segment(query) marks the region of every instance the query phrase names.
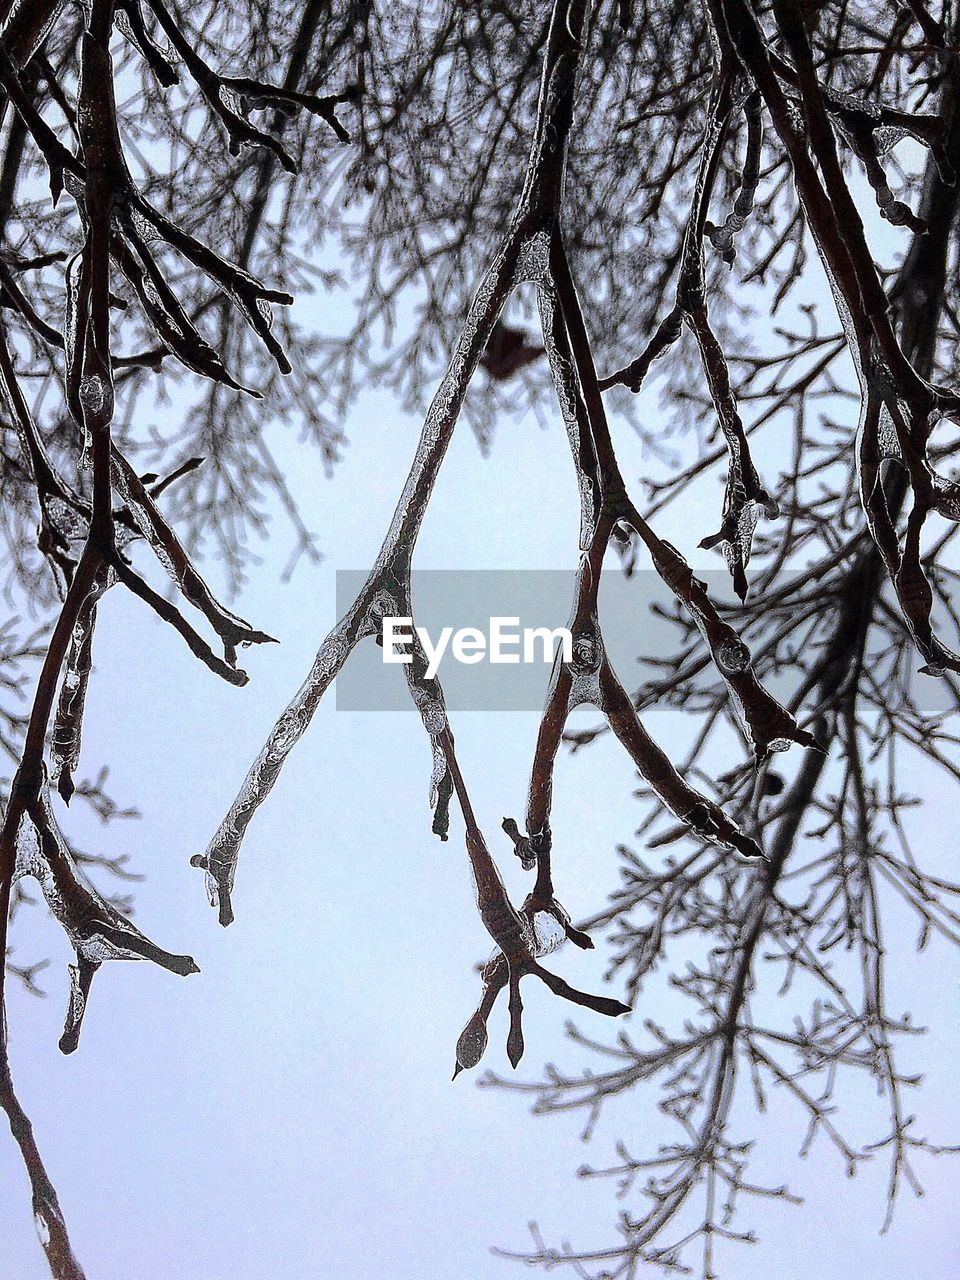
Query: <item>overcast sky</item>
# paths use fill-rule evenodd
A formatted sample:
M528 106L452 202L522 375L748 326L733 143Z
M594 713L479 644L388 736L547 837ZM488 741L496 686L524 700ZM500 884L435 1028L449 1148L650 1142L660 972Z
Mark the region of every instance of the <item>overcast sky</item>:
M376 554L420 426L372 391L349 417L347 457L329 482L315 460L276 440L326 559L318 569L302 565L289 586L278 582L289 549L281 527L235 607L283 642L243 654L252 683L239 691L216 680L129 593L111 591L101 608L81 774L109 762L113 795L142 809L142 820L101 829L79 805L64 820L68 836L88 851L128 852L147 880L136 888L136 923L162 946L194 955L203 972L185 980L146 964L107 964L97 977L79 1051L65 1060L56 1050L66 1002L68 947L44 912L23 911L12 933L20 963L50 954L43 1002L10 988L13 1069L89 1280L422 1280L504 1280L521 1269L489 1253L490 1245L526 1248L533 1219L549 1242L602 1247L616 1240L614 1187L574 1177L581 1163L612 1164L616 1138L641 1152L656 1095L625 1097L603 1117L589 1146L578 1140L584 1117L531 1118L526 1098L475 1087L476 1074L450 1081L457 1035L480 995L474 966L490 949L476 915L459 821L446 845L430 836L428 745L415 713L347 713L326 700L247 836L237 876L234 926L220 930L189 857L206 845L274 718L307 670L317 643L334 620L335 570L365 568ZM740 1280L943 1279L955 1271L956 1164L920 1162L927 1198L904 1197L891 1232L879 1238L887 1169L878 1161L851 1182L824 1145L797 1161L804 1121L777 1097L760 1124L743 1114L742 1136L757 1133L756 1178L789 1183L806 1205L748 1205L739 1225L756 1228L761 1244L721 1251L720 1274ZM577 497L561 428L505 421L486 461L464 423L456 436L421 538L418 565L425 568L571 568L576 561ZM628 760L606 742L562 762L554 826L559 896L577 917L595 912L616 882L615 843L629 839L640 815ZM960 1139L960 1110L955 1077L957 964L937 938L917 963L911 924L891 962L889 1009L910 1008L932 1031L903 1050L904 1067L926 1073L926 1088L908 1100L923 1132ZM521 817L537 714L499 712L460 714L453 724L477 812L517 897L528 887L497 828L505 813ZM26 1180L11 1141L0 1142L2 1276L42 1280L46 1273L32 1224ZM563 1036L569 1008L527 984L523 1078L534 1078L544 1062L583 1063ZM925 839L948 866L955 852L955 798L941 794L925 810ZM562 949L551 966L579 986L600 989L605 959ZM660 518L657 528L699 565L714 567L681 511ZM496 1010L485 1066L506 1074L504 1008ZM626 428L617 439L628 478L648 465ZM587 1032L608 1034L605 1020L584 1011L575 1020ZM677 727L654 715L649 724L666 744ZM867 1094L850 1099L854 1111L879 1116ZM665 1014L663 1007L640 1007L631 1021Z

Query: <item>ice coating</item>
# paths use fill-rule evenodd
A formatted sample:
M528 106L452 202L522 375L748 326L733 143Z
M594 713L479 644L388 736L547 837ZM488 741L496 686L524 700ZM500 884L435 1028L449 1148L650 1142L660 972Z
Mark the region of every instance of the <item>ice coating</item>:
M535 974L555 995L608 1016L618 1016L629 1011L630 1007L617 1000L578 991L556 975L542 968L537 961L559 948L569 938L582 947L592 947L587 935L569 927L569 916L554 900L549 908L540 908L531 895L518 913L513 913L519 935L513 948L500 948L491 955L481 972L483 990L478 1008L468 1021L457 1042L454 1076L477 1065L487 1046L487 1021L500 992L509 985L510 1031L507 1042L507 1052L513 1066L517 1065L523 1052L523 1038L521 1024L522 1005L519 992L519 980L527 974Z
M257 809L273 788L287 756L303 734L324 694L345 661L357 638L345 621L330 632L319 649L309 673L294 697L278 718L263 747L251 766L231 807L202 855L194 855L190 864L204 870L209 903L218 910L220 923L226 927L234 919L231 898L240 846L247 827Z
M479 1063L487 1046L488 1038L485 1019L477 1012L472 1016L458 1039L456 1049L456 1058L459 1069L470 1069Z
M558 334L561 330L562 323L555 285L548 275L540 280L538 290L538 302L544 347L551 370L557 400L574 459L579 459L582 446L577 408L582 393L575 367L568 354L558 347ZM580 528L580 549L583 553L589 548L595 529L597 515L593 480L579 465L577 479L580 498L581 523Z
M762 849L753 838L743 833L735 821L730 819L720 806L688 784L666 754L645 729L632 702L609 665L605 665L602 674L603 711L614 733L633 759L641 775L666 808L696 835L722 848L733 848L746 857L762 857Z
M291 367L280 345L270 332L270 327L259 307L259 302L290 304L293 297L284 291L266 287L244 270L229 262L174 223L150 204L130 180L123 157L118 154L117 161L125 173L129 204L124 211L125 226L133 230L132 211L136 210L153 229L158 238L166 242L216 284L231 299L272 356L281 372L288 373ZM150 261L149 270L155 284L159 284L156 266ZM139 255L147 267L146 256L142 251Z
M67 262L64 275L65 293L65 304L63 332L66 397L76 423L84 430L85 446L89 444L80 392L80 384L83 362L83 345L86 327L86 316L80 317L81 301L81 255L77 254Z
M752 461L747 434L739 412L725 354L713 330L708 313L703 237L712 233L730 262L733 256L733 235L742 225L751 206L759 171L759 99L753 94L748 100L750 126L742 198L728 221L719 231L708 223L706 216L734 102L731 76L721 75L715 79L683 244L676 296L676 316L695 336L710 395L727 448L728 468L720 529L700 542L701 547L720 547L729 566L737 594L743 600L748 592L746 573L755 528L760 509L772 518L777 514L776 504L765 490ZM678 335L676 320L668 317L673 326L656 335L661 346Z
M427 732L433 739L447 727L446 713L438 682L434 680L419 682L411 676L410 685L411 694Z
M545 229L534 234L523 241L518 255L516 271L516 283L526 282L545 287L550 288L549 267L550 235Z
M778 515L777 505L763 487L752 461L746 434L730 379L726 358L708 322L705 303L690 313L690 323L695 333L708 383L728 452L728 473L724 496L721 525L718 532L702 539L700 545L704 548L720 547L730 570L735 591L743 601L747 593L746 569L749 564L754 533L761 509L769 519Z
M217 909L223 926L233 921L231 898L240 848L250 820L274 786L287 755L305 731L321 699L358 639L376 629L376 621L396 606L396 584L408 582L410 562L423 517L461 409L468 386L490 334L515 283L515 269L524 241L517 237L508 237L477 290L447 369L427 413L411 468L377 559L355 603L325 639L305 680L283 713L247 773L236 798L204 853L190 860L205 871L209 902Z
M80 401L85 411L92 414L102 414L112 400L112 391L105 380L98 374L90 374L81 378L79 389Z
M434 815L432 826L433 833L445 842L449 829L449 803L454 788L443 737L449 726L441 684L436 678L426 679L426 658L418 638L414 631L412 662L404 666L409 692L430 740L432 757L429 791L429 805Z
M13 878L14 883L25 875L38 876L40 869L40 847L36 828L25 813L21 818L17 831L15 847L15 862Z
M30 872L37 880L50 911L62 926L81 959L99 963L106 959L144 959L162 955L177 964L168 967L184 968L185 957L174 957L162 952L151 943L97 891L73 857L56 821L48 790L45 785L39 801L38 827L40 856Z
M635 513L634 527L650 551L657 572L695 622L731 695L731 703L759 759L766 754L770 740L775 737L786 737L798 744L807 746L816 745L813 735L798 726L794 718L759 682L750 666L749 651L730 624L720 617L703 584L695 576L684 558L670 543L657 537ZM746 652L747 662L742 669L734 671L730 668L741 660Z
M374 594L368 606L358 629L358 638L380 635L382 621L386 617L410 616L412 611L408 600L405 600L402 607L397 601L396 593L386 588L379 588Z
M958 486L936 473L929 462L925 448L937 414L913 408L891 393L884 380L877 375L869 359L861 367L862 402L857 434L857 467L860 498L871 537L879 550L916 648L926 661L920 672L937 677L960 670L960 656L948 648L932 631L933 591L922 563L921 536L925 521L931 509L950 521L960 517ZM913 497L903 542L888 509L882 483L883 464L892 461L906 469Z
M83 715L89 678L92 667L92 650L98 602L111 583L110 570L100 569L79 611L67 654L65 669L52 731L50 751L54 777L58 779L58 791L68 803L74 789L72 776L79 763L82 737Z
M161 240L158 230L134 209L124 227L123 239L116 242L118 263L135 291L156 333L173 355L186 367L234 389L246 390L225 369L219 355L206 341L191 321L151 255L150 242Z
M591 704L602 709L603 697L600 682L600 670L605 660L605 651L595 616L589 626L583 626L572 634L571 661L566 664L572 677L567 702L568 713L580 705Z
M927 147L933 156L941 177L949 184L955 177L945 148L943 122L939 116L905 112L879 104L868 98L827 87L824 92L824 102L844 139L863 164L867 178L874 192L880 214L894 225L906 226L919 235L926 231L926 222L912 213L909 207L894 197L880 159L900 140L909 137Z
M128 461L117 449L112 452L111 478L113 485L124 500L135 524L149 544L160 562L188 601L204 614L225 645L228 653L239 644L269 642L272 638L232 613L217 601L196 569L173 530L161 513Z
M188 261L230 297L284 374L292 367L271 330L270 303L291 304L292 296L284 291L266 287L241 268L229 262L153 207L132 181L118 134L98 130L97 145L103 149L114 180L112 210L115 220L111 252L140 297L161 338L187 366L234 387L239 385L225 373L219 358L188 320L152 255L151 240L163 241ZM290 160L276 139L259 131L224 105L219 93L209 93L210 72L198 59L163 9L156 11L161 26L177 51L194 69L202 92L228 126L232 145L238 136L230 126L236 121L243 142L255 141L269 147L289 168ZM76 285L77 269L68 268L66 330L68 398L76 416L78 408L75 379L82 365L79 356L86 329L85 317L78 323L77 306L81 300ZM176 73L144 31L137 31L138 43L162 83L175 83ZM109 53L89 41L90 66L100 83L109 87L113 82ZM88 94L80 93L79 114L82 133L91 117ZM73 182L79 204L86 199L85 183ZM146 278L153 283L152 295L146 292ZM139 12L131 6L129 15Z
M562 946L566 940L566 935L562 926L555 916L545 911L536 911L530 923L531 929L532 951L538 958L552 953Z
M552 14L541 80L536 123L522 189L515 214L473 298L446 369L426 415L414 459L376 561L354 605L325 640L307 676L248 773L231 808L205 853L191 860L206 871L209 896L225 925L233 918L230 897L240 845L251 818L273 786L288 752L301 736L334 675L359 637L372 599L381 588L401 585L401 595L409 599L409 576L413 553L423 516L460 413L469 384L507 300L520 279L542 280L548 267L550 242L547 230L559 206L581 33L591 6L587 3ZM257 284L182 234L134 193L136 206L167 241L229 291L272 351L270 334L250 292ZM261 287L258 294L268 300L287 300Z
M724 675L733 675L745 671L750 664L751 656L749 648L737 637L722 640L716 647L715 659L718 666Z
M32 386L27 360L46 347L65 346L67 414L52 411L53 448L78 491L61 484L44 456L42 437L29 425L19 435L24 446L23 473L32 473L37 506L24 501L23 514L39 507L38 551L47 557L62 587L63 605L51 635L43 638L47 653L29 714L16 718L25 742L11 786L4 834L5 906L11 875L36 877L48 906L74 945L77 961L70 969L70 994L61 1048L67 1053L76 1048L93 974L105 959L150 959L180 974L196 971L192 959L163 951L142 934L86 878L59 827L44 779L43 758L57 676L62 670L60 713L53 726L53 759L64 779L76 762L97 600L119 572L128 586L136 572L119 552L132 535L130 509L141 497L131 484L127 509L111 495L110 430L113 407L111 311L128 307L128 291L111 295L117 256L136 262L123 237L124 221L137 201L123 163L110 53L113 20L138 44L153 67L139 0L120 0L120 7L80 0L77 22L71 21L69 64L54 58L66 78L61 89L50 72L48 87L69 123L62 144L42 117L49 112L33 91L34 67L21 80L19 73L59 19L63 0L17 0L4 8L3 86L20 108L25 138L33 133L49 169L54 205L62 189L64 166L78 209L63 227L69 246L84 245L67 269L64 335L30 310L10 326L23 386ZM82 1280L83 1271L72 1256L54 1191L40 1161L29 1119L17 1103L9 1070L5 1021L0 1034L1 1103L31 1179L36 1230L57 1280ZM31 231L27 243L3 255L2 274L41 270L64 259L53 237L38 241ZM270 301L284 302L286 295L260 288L243 274L224 265L222 273L249 312L255 302L258 332L271 328ZM156 368L163 358L168 336L185 338L188 332L172 317L163 328L162 347L116 358L129 369ZM192 585L174 550L159 536L153 548L188 596ZM172 229L167 238L210 266L213 258ZM28 660L41 647L40 630L11 655ZM36 286L44 314L56 291L46 279ZM151 304L156 312L167 305L163 290L150 279ZM16 566L34 588L34 561ZM109 801L95 791L101 817L109 817ZM29 987L35 966L15 970ZM239 644L257 637L241 622ZM161 238L140 218L147 241ZM10 172L22 166L18 147ZM50 370L61 363L51 350ZM16 537L30 542L27 526ZM13 412L20 429L26 416ZM78 93L75 60L80 62Z
M42 10L42 21L36 25L28 24L25 32L22 22L17 22L26 14L32 16L33 5L31 0L20 0L15 4L10 6L4 26L4 39L15 65L22 67L27 65L37 51L43 44L59 17L65 6L65 0L57 0ZM29 40L25 39L26 34L30 36Z
M159 239L157 231L139 210L133 209L131 213L131 220L138 234L144 242L148 244ZM148 279L146 287L152 294L154 300L159 301L154 284Z
M37 880L47 906L64 931L76 953L77 963L70 971L71 986L64 1032L59 1047L68 1054L76 1048L91 981L99 965L106 960L150 960L182 976L199 971L191 957L168 952L151 941L98 892L76 861L58 825L46 781L37 799L31 803L18 828L16 848L16 878L27 874Z
M45 500L44 507L45 513L50 522L67 544L73 543L80 545L87 535L88 523L80 514L76 507L59 497L50 497Z
M441 744L435 738L432 743L432 764L430 782L428 794L428 802L432 811L436 809L440 796L440 788L446 777L448 772L445 755Z
M885 404L880 406L880 414L877 429L877 443L881 458L890 458L901 459L902 455L896 425L888 408Z
M38 1238L42 1247L46 1249L49 1245L51 1241L51 1232L49 1220L47 1215L42 1207L37 1207L34 1211L34 1223Z
M219 95L221 101L223 105L233 112L239 114L242 109L242 105L240 95L232 88L226 84L221 82L218 87Z
M142 282L141 291L143 300L147 303L148 314L155 315L160 312L164 313L163 323L157 326L160 337L172 335L177 338L183 338L185 334L184 328L173 317L165 306L155 283L149 277L145 277ZM155 232L153 238L157 238Z
M932 409L945 403L956 409L956 398L924 380L900 345L888 299L866 240L862 222L846 188L831 180L831 171L818 171L807 148L802 117L789 97L771 103L774 122L792 158L801 208L825 270L860 386L860 417L857 433L857 467L861 502L871 536L881 556L917 648L928 664L920 670L933 675L960 670L960 659L933 634L931 622L932 590L921 563L920 534L927 515L941 501L950 511L954 494L932 482L926 453ZM823 99L804 101L805 110L831 114L864 164L887 219L911 225L916 233L926 227L905 205L890 204L878 156L885 139L876 140L878 126L904 129L931 150L942 180L953 182L952 167L945 150L942 124L933 118L906 114L827 92ZM907 472L913 497L903 548L879 484L881 463L898 455ZM806 39L801 25L791 29L790 40L800 50ZM787 76L804 97L803 81ZM779 69L791 65L778 58Z
M73 1253L70 1244L64 1219L58 1203L56 1193L42 1164L36 1158L27 1162L32 1188L32 1203L34 1227L40 1244L46 1254L51 1273L58 1280L85 1280L85 1273Z
M747 125L747 140L741 178L741 185L732 209L720 227L705 222L705 232L725 262L732 266L736 255L736 236L743 228L753 208L760 172L760 164L763 136L762 113L762 100L758 91L754 90L746 98L744 109Z
M483 279L471 304L449 364L426 415L416 453L386 536L369 579L377 584L396 558L400 563L396 566L403 573L409 564L425 510L460 413L468 386L492 330L515 283L515 268L522 244L509 239L500 249Z
M627 498L612 447L595 370L561 236L557 232L551 246L550 272L538 289L545 348L568 435L581 493L581 562L568 625L574 638L571 662L555 662L539 733L527 806L527 830L539 831L550 821L553 766L566 718L574 707L586 702L598 707L648 783L670 811L696 833L725 848L733 847L746 856L761 856L762 850L717 805L690 787L643 728L631 699L626 695L605 654L597 617L599 574L606 547L619 525L634 529L650 549L658 572L684 604L691 608L712 649L726 640L728 665L743 660L746 647L720 619L680 554L654 535ZM732 432L731 453L734 464L743 459L740 435ZM774 703L789 731L803 737L788 714ZM757 483L756 499L768 500ZM735 471L738 482L743 473L742 466Z
M793 715L776 700L756 677L751 669L749 648L728 628L734 639L716 640L716 628L709 617L691 607L690 612L713 653L715 663L728 688L731 705L753 748L757 760L761 761L773 747L774 741L805 746L818 746L814 735L799 727Z
M960 522L960 486L955 482L947 480L938 474L932 473L932 479L935 495L934 501L937 512L946 519L955 522Z
M647 547L659 576L692 616L733 696L732 701L759 758L763 757L772 738L785 736L804 745L813 745L813 736L797 726L794 719L760 684L749 668L749 651L730 626L720 618L703 585L694 576L683 556L669 543L658 537L629 502L621 518L623 526L634 531ZM568 350L559 348L558 339L564 332L553 281L551 277L540 285L539 297L545 347L577 471L581 497L581 551L586 552L596 536L598 517L594 501L594 485L583 464L583 458L592 456L592 442L583 436L583 389ZM602 707L599 689L582 680L575 695L581 700ZM747 662L743 668L733 669L746 653ZM595 615L592 624L596 633L597 623Z

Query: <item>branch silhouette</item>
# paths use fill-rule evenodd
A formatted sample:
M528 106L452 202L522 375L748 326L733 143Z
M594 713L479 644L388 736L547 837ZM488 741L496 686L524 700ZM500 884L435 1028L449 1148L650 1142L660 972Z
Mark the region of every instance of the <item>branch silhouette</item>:
M890 1211L920 1152L943 1149L914 1134L895 1046L914 1026L885 1009L884 892L894 891L918 919L920 937L960 942L960 887L914 855L902 763L916 758L960 781L956 736L914 691L925 676L956 707L960 659L943 638L957 622L950 555L960 516L960 489L949 468L959 438L957 254L959 143L957 13L912 3L882 14L790 0L663 0L419 6L374 3L186 6L175 0L93 0L78 11L41 0L0 7L0 434L10 585L54 618L48 635L0 630L0 749L13 763L0 836L2 942L31 877L75 950L61 1050L75 1052L94 974L105 959L147 959L185 977L196 963L152 943L92 881L97 867L128 876L122 863L72 850L61 811L79 795L106 819L117 812L103 781L77 781L101 601L108 590L129 590L174 630L206 669L241 688L238 650L273 638L219 602L199 570L199 550L209 538L240 586L245 530L261 531L273 501L295 531L290 564L320 552L264 437L270 416L299 421L332 467L347 406L371 378L418 406L435 385L409 472L378 554L355 600L329 631L204 852L192 857L223 926L243 901L238 858L250 825L343 664L388 616L414 617L411 580L418 537L454 432L466 421L485 448L499 416L529 408L562 419L579 493L579 545L569 618L573 655L555 662L535 740L523 821L505 817L502 830L534 886L516 907L474 813L441 688L415 639L406 682L430 743L432 830L446 840L455 799L481 922L494 942L478 1005L456 1043L454 1076L480 1063L496 998L508 991L507 1057L515 1068L525 1050L520 980L533 975L563 1000L612 1018L628 1013L662 972L691 1010L679 1029L652 1020L611 1044L570 1033L606 1060L600 1073L493 1082L533 1094L537 1111L584 1110L589 1131L608 1098L648 1086L680 1138L597 1171L637 1198L613 1246L580 1252L536 1239L526 1261L587 1276L632 1277L645 1262L677 1269L699 1245L703 1277L715 1276L717 1242L751 1239L734 1224L742 1197L791 1194L748 1179L750 1143L732 1132L738 1092L782 1089L852 1171L879 1152L890 1157ZM647 854L623 849L623 885L589 919L562 906L564 853L551 824L558 754L611 732L639 773ZM610 550L663 585L674 649L647 656L652 675L632 692L610 661L599 583ZM0 1098L31 1182L41 1241L57 1280L83 1275L11 1078L5 1015L0 1042ZM343 285L319 246L330 236L361 286L347 332L310 335L285 309L299 292ZM588 950L598 929L611 930L612 966L628 1000L579 991L539 962L567 941ZM627 423L663 452L674 429L699 432L697 460L634 486L617 460L617 432ZM876 1144L855 1144L830 1101L837 1072L877 1081L890 1124ZM733 600L656 529L668 504L684 503L693 544L724 557ZM688 715L697 728L685 756L656 742L643 718L655 706ZM173 378L194 395L180 422L149 433L142 419ZM782 993L813 991L809 1013L779 1024L755 995L773 973ZM903 239L894 267L874 247L880 223ZM828 957L841 947L856 956L855 975L838 979ZM821 268L833 307L809 303L805 289ZM33 989L39 966L6 961L6 973ZM419 300L415 332L394 324L411 294ZM574 731L570 715L593 706L603 723ZM719 505L697 486L725 466ZM758 313L769 320L763 343L750 341ZM14 709L35 671L33 699Z

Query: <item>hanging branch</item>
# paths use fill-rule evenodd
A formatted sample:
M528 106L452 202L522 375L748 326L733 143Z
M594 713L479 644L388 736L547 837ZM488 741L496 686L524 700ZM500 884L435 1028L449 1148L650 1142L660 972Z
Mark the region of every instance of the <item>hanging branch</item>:
M195 856L191 863L205 871L211 904L218 906L221 925L232 921L231 896L240 844L250 818L273 786L287 754L303 732L326 689L359 639L373 633L387 609L396 616L413 616L410 581L414 544L468 385L509 294L522 279L535 278L543 270L544 237L540 227L559 202L581 32L586 19L586 4L558 2L555 6L544 62L538 118L523 190L513 223L476 295L447 372L427 415L418 450L392 523L375 564L353 606L324 641L309 676L276 724L225 820L204 854ZM476 886L481 919L500 949L501 965L494 964L482 1007L458 1045L458 1068L474 1065L487 1035L480 1032L500 987L509 984L511 1024L507 1050L515 1066L523 1050L519 980L526 972L535 974L557 994L610 1015L627 1011L620 1002L575 991L535 962L540 950L533 924L511 906L472 812L441 701L435 704L433 786L437 801L451 787L458 797L466 828L467 851ZM434 704L425 683L412 676L410 688L430 730L424 708ZM433 825L445 839L446 815L442 809Z
M75 113L47 59L38 60L53 98L70 120L79 146L76 156L60 141L37 108L30 63L60 17L61 4L19 5L0 38L0 83L23 125L18 137L32 137L48 169L54 203L66 183L80 214L83 248L65 265L66 307L63 334L46 323L14 275L64 260L61 252L20 260L4 255L0 279L3 304L43 343L63 352L68 425L89 464L89 494L71 486L51 459L25 398L5 327L0 330L0 383L40 512L39 549L48 559L65 594L44 656L0 830L0 951L5 952L14 888L21 901L20 879L31 875L76 952L61 1051L75 1052L93 977L105 959L146 959L183 976L199 971L191 957L168 952L151 941L93 886L63 835L50 798L45 750L49 738L51 768L65 802L74 794L98 602L107 589L119 580L179 631L195 654L220 676L238 685L247 679L236 667L236 646L271 640L217 603L156 503L160 493L198 464L193 458L165 478L138 476L113 438L116 368L156 368L168 348L201 375L231 381L167 287L148 243L159 236L229 294L282 368L290 368L270 329L269 303L291 301L287 293L266 288L156 211L133 185L120 141L110 42L117 15L114 0L92 0L80 36L80 72ZM54 1280L83 1280L69 1242L63 1217L11 1082L5 1013L0 1019L0 1104L8 1117L32 1184L37 1227ZM111 292L112 264L133 284L164 345L156 352L117 358L112 350L111 309L122 305ZM186 600L203 613L223 643L224 659L217 657L171 603L156 593L130 566L124 551L139 536L148 542ZM317 99L242 80L235 83L255 107L264 100L324 115L344 137L332 110L352 94ZM146 34L137 0L121 0L125 26L165 87L177 80ZM84 783L83 793L98 797L98 789ZM266 145L257 130L250 141ZM77 484L86 485L82 463Z
M473 299L446 372L427 412L417 451L380 552L354 604L326 637L302 686L277 721L257 759L250 768L234 802L203 855L196 855L191 862L206 872L208 894L224 925L233 919L231 896L240 847L248 824L273 787L288 754L304 732L324 694L358 641L374 630L379 618L370 610L381 593L396 604L399 616L413 616L408 583L413 551L426 508L453 433L468 386L507 299L519 283L540 273L546 244L541 231L561 188L566 139L570 119L579 33L585 20L587 6L580 0L567 4L556 0L544 60L537 120L523 187L514 218Z
M768 859L737 869L698 838L689 852L658 865L624 849L623 886L583 928L615 924L613 972L625 972L631 999L666 960L672 988L692 1002L678 1034L648 1019L641 1044L624 1035L607 1045L573 1032L575 1041L604 1055L600 1069L569 1076L553 1067L538 1083L494 1082L533 1094L538 1113L583 1109L589 1135L606 1099L655 1082L661 1111L678 1122L680 1137L648 1158L638 1158L621 1142L611 1168L582 1168L580 1176L614 1178L621 1199L636 1190L641 1208L622 1212L620 1237L608 1249L549 1248L534 1227L534 1249L509 1255L548 1269L566 1264L579 1275L631 1276L646 1263L679 1268L689 1246L702 1245L702 1275L715 1276L717 1241L753 1240L753 1233L730 1229L743 1196L793 1198L785 1186L756 1185L746 1174L750 1143L730 1134L735 1087L763 1110L771 1087L784 1092L808 1123L802 1155L822 1133L852 1175L862 1162L885 1152L891 1161L886 1226L903 1186L919 1191L914 1154L951 1151L916 1134L902 1092L919 1081L896 1067L895 1039L918 1029L887 1010L881 888L894 888L918 922L920 948L934 931L957 942L958 884L921 868L900 814L912 802L898 764L904 739L957 780L956 736L912 700L909 649L936 647L929 625L934 565L955 531L953 526L924 554L919 537L932 488L917 442L927 438L916 405L926 393L948 408L951 394L932 387L948 269L956 235L958 191L945 181L960 158L960 119L953 80L943 90L944 152L926 165L917 232L889 289L897 311L878 306L857 224L836 217L804 150L817 131L781 108L775 82L764 78L762 56L778 65L746 4L722 4L721 43L730 35L761 92L783 146L790 146L800 204L826 259L862 387L857 471L845 493L862 496L865 530L847 515L839 535L790 580L741 612L745 631L765 638L752 655L757 668L775 671L796 662L803 677L791 701L813 706L817 738L832 754L808 746L791 781L763 769L744 804ZM845 1134L832 1094L835 1080L858 1070L869 1074L889 1110L889 1129L879 1142L859 1146ZM703 669L685 649L636 700L671 697L717 724L725 692L694 698L689 677ZM851 426L842 422L836 445L806 439L801 402L793 485L814 481L850 457ZM797 526L823 530L845 500L842 479L795 516ZM751 1006L751 991L773 995L778 973L791 998L779 1023ZM842 944L851 951L863 982L844 980L826 957ZM674 968L692 940L710 945L708 963ZM810 1016L798 1015L795 981L815 983ZM885 571L896 583L903 617L881 595ZM672 1239L668 1225L686 1204L690 1230ZM710 734L704 729L687 759L692 767L702 758ZM735 768L726 779L732 791L743 786L744 774ZM647 846L653 851L677 832L670 828ZM640 831L671 805L659 801ZM800 41L796 8L785 17ZM914 501L901 534L901 515L912 492ZM956 700L958 690L947 669L942 678ZM702 1216L689 1206L696 1192L703 1198ZM889 457L899 461L885 476L879 468ZM763 393L781 399L777 380ZM938 597L955 618L948 593ZM798 75L808 99L816 91ZM816 154L821 174L832 169Z
M958 670L959 659L934 636L929 622L933 596L919 560L919 532L932 509L951 520L960 515L953 486L936 477L924 454L935 417L958 412L957 396L926 383L906 359L891 325L889 305L867 245L862 222L840 168L834 134L814 66L802 17L797 6L784 0L775 6L778 24L793 61L793 72L800 94L805 130L800 133L753 14L741 0L724 0L716 9L716 20L757 85L793 165L795 184L817 247L825 263L861 385L862 409L859 454L869 468L885 458L896 459L906 470L914 501L911 530L902 551L896 555L868 474L861 473L864 505L885 547L884 556L900 605L931 675ZM880 420L885 414L892 428L881 436ZM808 142L824 180L814 169Z
M704 233L726 263L732 265L736 257L736 236L743 228L753 209L759 180L763 138L762 99L755 90L747 95L743 109L747 127L747 139L739 190L730 213L718 228L706 219L703 227Z
M467 845L485 922L500 946L503 963L492 961L484 974L485 994L461 1039L458 1066L474 1066L485 1043L485 1024L499 988L510 985L511 1023L508 1051L515 1066L521 1051L519 977L530 969L536 949L530 927L537 908L560 922L567 914L550 893L549 789L553 762L566 716L577 703L590 700L608 712L612 725L642 773L684 821L702 834L751 857L761 852L711 801L688 786L648 736L604 657L596 621L596 593L603 554L618 522L634 527L656 547L655 563L676 594L691 606L726 677L738 681L736 691L761 759L768 749L813 739L748 676L749 654L717 614L679 555L654 538L626 496L605 423L597 380L558 228L567 136L569 132L578 37L586 7L557 5L545 56L537 124L518 210L471 307L451 363L427 415L416 457L378 559L353 605L326 638L300 691L282 714L207 850L190 861L205 872L208 894L222 925L233 921L232 892L241 841L252 816L274 785L287 755L303 733L325 691L360 638L373 633L387 607L397 616L413 616L409 578L415 541L467 387L509 294L524 279L535 281L544 299L556 288L564 300L563 322L574 329L573 355L545 301L544 339L577 463L582 499L581 524L585 553L572 628L576 642L589 651L571 675L557 665L541 730L528 815L529 838L540 841L541 894L529 905L525 943L522 914L507 904L499 877L467 807L466 795L445 733L434 732L434 791L454 785L467 825ZM562 371L574 368L589 397L589 408L576 409L581 393ZM445 837L447 820L442 812L433 825ZM688 276L697 272L696 262L684 268ZM703 235L698 203L697 235Z

